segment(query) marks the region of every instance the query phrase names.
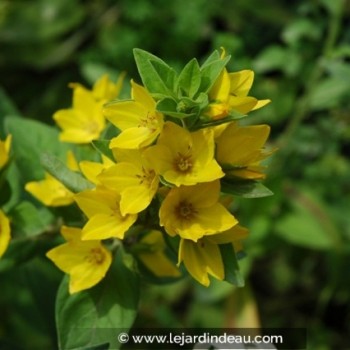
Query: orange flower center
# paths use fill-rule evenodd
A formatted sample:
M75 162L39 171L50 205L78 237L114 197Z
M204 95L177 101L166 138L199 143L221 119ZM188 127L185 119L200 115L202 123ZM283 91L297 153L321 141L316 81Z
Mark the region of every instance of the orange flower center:
M139 123L138 127L145 127L149 129L149 130L153 132L157 130L159 126L158 120L156 115L152 113L148 112L145 118L140 119L140 125Z
M140 185L144 183L147 187L151 187L152 184L156 175L154 171L153 170L145 169L143 166L142 168L142 172L141 174L137 174L136 176L140 181Z
M95 265L99 265L103 263L105 259L105 255L101 248L92 248L89 252L89 253L85 258L88 262Z
M194 208L192 203L187 202L183 201L184 202L180 202L178 206L176 208L176 212L177 216L181 219L190 220L194 218L195 214L197 214L198 213L196 209Z
M180 152L175 160L175 166L176 170L177 170L184 173L190 172L193 166L192 156L190 155L182 155Z

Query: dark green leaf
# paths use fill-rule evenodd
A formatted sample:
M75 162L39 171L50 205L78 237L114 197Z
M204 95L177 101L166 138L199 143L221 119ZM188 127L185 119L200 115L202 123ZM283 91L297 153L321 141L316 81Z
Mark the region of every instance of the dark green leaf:
M226 281L239 287L243 287L245 283L243 277L240 272L238 263L236 255L234 248L232 244L221 244L219 246L224 266L225 272L225 281Z
M89 189L94 188L93 184L87 180L80 174L71 170L63 163L56 157L48 153L44 153L41 158L42 164L45 169L53 176L57 179L65 186L72 191L76 193Z
M68 277L64 278L58 292L56 303L56 319L58 331L59 343L59 349L86 349L108 343L110 348L115 349L119 349L120 345L117 340L118 333L121 329L126 332L132 325L136 316L139 297L139 282L138 275L126 267L123 262L122 256L122 252L119 250L109 271L104 280L92 289L71 295L68 292Z
M0 200L0 207L4 206L10 199L12 194L11 188L9 182L6 180L1 180L0 183L0 189L1 193Z
M228 194L240 196L246 198L257 198L269 196L274 195L269 189L259 182L251 180L245 180L233 179L225 178L221 183L221 191Z
M36 237L15 239L12 239L8 248L5 253L0 260L0 273L8 270L28 261L33 258L44 254L51 248L53 243L51 239L47 239L47 236L43 237L40 236L40 238Z

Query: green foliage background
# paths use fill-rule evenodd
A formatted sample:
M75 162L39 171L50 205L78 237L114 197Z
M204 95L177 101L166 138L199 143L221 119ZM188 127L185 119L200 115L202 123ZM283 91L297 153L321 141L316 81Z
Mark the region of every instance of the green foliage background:
M11 170L11 203L22 203L11 208L13 223L24 237L15 244L24 247L20 256L2 261L0 265L0 349L55 349L57 342L54 311L55 296L62 275L43 255L55 242L47 238L35 239L36 233L58 230L52 224L53 215L63 216L73 222L78 214L61 209L49 210L41 206L18 185L43 176L39 155L45 147L58 156L64 151L50 141L58 132L34 120L53 125L52 114L58 109L68 107L71 102L71 91L66 86L73 81L91 85L104 71L115 77L124 70L129 77L139 81L132 53L134 47L145 49L160 57L175 68L180 68L193 57L203 60L210 52L223 46L233 57L228 66L229 70L252 69L257 73L252 95L273 100L270 105L250 115L248 119L253 123L269 123L272 127L271 144L280 148L270 161L268 178L265 184L274 192L275 196L259 199L239 199L235 205L241 223L250 229L250 236L245 245L247 257L240 262L246 281L246 287L239 289L225 283L214 283L207 289L187 280L166 286L153 286L141 280L141 302L135 326L230 327L300 327L308 329L308 349L345 349L349 347L350 321L350 215L350 160L350 2L344 0L268 1L246 0L229 1L181 0L168 1L126 0L34 0L30 1L0 0L0 135L3 140L6 131L15 133L22 141L15 146L17 168ZM0 204L7 196L5 189L0 195ZM35 138L36 147L29 146Z

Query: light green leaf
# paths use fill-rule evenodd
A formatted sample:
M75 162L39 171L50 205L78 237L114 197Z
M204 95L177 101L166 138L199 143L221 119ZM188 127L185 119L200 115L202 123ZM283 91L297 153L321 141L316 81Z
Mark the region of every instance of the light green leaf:
M231 57L232 56L227 56L227 57L213 61L206 65L201 67L201 86L200 84L199 92L208 92L214 84L216 80L217 79L224 68L229 61Z
M292 210L278 220L276 227L277 233L283 238L290 243L318 250L329 250L343 247L343 238L332 218L329 214L328 208L324 205L316 193L310 192L310 190L302 188L293 188L290 192L291 202L293 206Z
M44 171L42 168L40 159L43 151L48 152L64 160L70 147L66 144L60 143L58 139L58 130L54 128L34 120L30 120L22 118L10 116L5 119L5 128L8 133L12 134L13 138L12 146L11 146L14 156L13 160L20 172L24 182L35 180L41 180L44 176Z
M188 97L193 98L197 92L200 86L201 80L201 75L199 66L198 61L194 58L184 67L179 76L176 83L177 89L181 89Z
M180 111L179 112L178 104L174 99L170 98L167 98L163 99L157 103L157 110L167 116L170 116L176 118L181 119L194 116L197 113L188 113Z
M320 27L316 22L306 18L298 18L287 26L282 33L282 37L285 42L290 45L294 44L298 44L299 41L304 38L310 39L314 41L319 39L322 32Z
M295 76L300 70L302 66L302 58L299 51L291 49L276 45L271 45L261 52L254 62L254 70L260 73L265 73L277 70L282 71L288 76ZM286 61L288 63L286 66Z
M318 83L312 91L310 98L310 107L314 110L320 110L334 107L338 106L340 102L344 99L349 99L350 95L350 85L349 76L345 76L341 77L336 76L334 77L329 77Z
M205 68L207 66L213 62L219 60L220 58L220 53L216 50L212 52L209 56L204 62L201 66L201 69Z
M144 86L148 89L151 94L170 96L174 96L174 91L173 93L175 79L176 77L176 72L163 61L159 58L146 51L139 49L133 49L134 56L139 73Z
M309 213L300 211L296 211L288 214L284 217L280 219L277 224L276 229L279 235L284 239L290 243L315 249L324 250L331 249L333 245L331 240L324 230L320 223L315 220Z
M221 183L221 191L228 194L240 196L246 198L258 198L265 197L273 195L273 192L269 190L269 189L259 182L251 180L244 180L234 179L225 178Z
M75 193L83 191L87 189L94 188L94 185L83 177L80 173L75 172L71 170L63 163L56 157L48 153L44 153L41 158L42 164L46 171L47 171L58 180L66 187Z
M68 294L68 277L64 278L58 292L56 303L56 322L57 326L60 350L75 349L79 349L83 350L104 344L108 344L110 349L119 349L120 345L117 339L118 333L121 329L126 333L132 325L136 316L139 297L139 279L137 274L126 267L123 263L121 251L119 250L109 271L103 281L93 288L89 290L80 292L72 295Z
M328 10L331 15L336 16L340 14L344 6L345 2L344 0L331 0L333 1L325 0L321 0L320 3Z

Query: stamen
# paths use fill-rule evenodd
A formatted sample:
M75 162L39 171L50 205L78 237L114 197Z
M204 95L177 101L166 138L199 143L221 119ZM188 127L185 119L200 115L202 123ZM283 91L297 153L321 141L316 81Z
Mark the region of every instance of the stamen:
M99 265L103 263L105 259L105 255L101 248L92 248L87 256L85 256L85 261L86 259L89 263Z

